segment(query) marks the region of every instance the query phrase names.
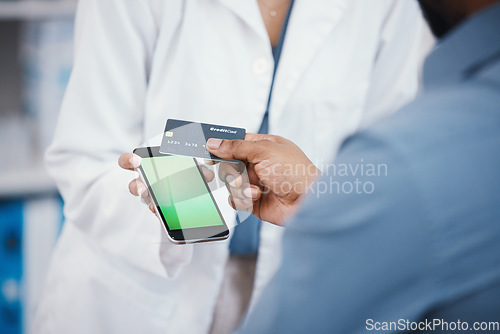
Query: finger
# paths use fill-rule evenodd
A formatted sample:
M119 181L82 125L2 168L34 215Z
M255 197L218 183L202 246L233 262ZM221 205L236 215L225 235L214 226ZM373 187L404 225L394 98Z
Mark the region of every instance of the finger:
M221 162L218 166L219 173L219 177L221 177L225 175L232 174L235 176L240 175L246 175L247 166L243 163L243 162L234 160L232 161ZM222 178L223 181L226 178Z
M145 190L139 189L140 193L140 195L141 199L145 201L145 202L149 204L151 201L150 202L150 197L149 192L147 188L143 189Z
M228 184L226 184L226 188L231 196L232 196L236 198L240 198L243 199L247 197L243 194L243 189L239 188L232 187Z
M141 163L141 159L138 155L131 153L123 153L119 158L118 163L120 167L129 170L134 170L139 167Z
M255 165L251 164L247 170L247 175L248 183L259 186L262 186L261 181L256 173L255 169Z
M228 198L228 202L231 207L235 210L237 210L233 201L232 196L229 196Z
M252 212L253 208L253 202L251 199L247 199L233 198L233 202L235 206L237 211L239 211Z
M137 179L135 179L129 183L129 191L132 195L137 196L138 196L138 188Z
M248 198L248 196L244 195L244 190L250 186L248 182L248 180L244 181L243 180L243 175L239 175L235 180L232 175L229 175L224 183L226 187L230 194L236 197L243 199Z
M258 186L254 185L251 186L247 185L246 187L242 188L233 188L229 187L228 190L229 190L229 194L234 198L238 198L242 200L249 200L256 201L260 199L262 192L262 191Z
M207 165L215 165L219 163L219 161L212 160L210 159L204 159L204 163Z
M231 187L236 188L240 188L243 184L243 180L242 176L237 173L233 174L231 174L226 176L226 183L230 185Z
M238 188L242 186L243 184L243 178L237 170L232 165L228 164L221 164L219 170L219 178L224 182L228 184L233 187Z
M260 188L256 186L252 185L251 186L246 188L243 192L244 195L248 198L252 199L252 201L257 201L261 198L262 192Z
M146 188L146 190L142 191L140 198L142 203L147 205L149 207L150 204L152 204L152 201L150 195L149 197L149 192Z
M273 145L277 144L267 140L252 141L242 140L224 140L217 138L210 138L207 143L207 149L215 155L223 159L235 159L245 161L256 164L258 163L266 157L271 155L278 149Z
M252 212L253 210L253 203L252 201L248 199L244 200L230 196L228 199L228 201L231 207L235 210L239 211Z
M209 169L205 166L201 165L201 170L204 178L208 183L212 181L215 177L215 173L211 170Z
M246 133L245 138L245 140L250 141L257 141L266 140L278 143L280 143L282 142L284 138L279 136L267 134L262 134Z
M149 204L148 207L150 211L154 214L156 214L156 209L154 205L153 204Z
M142 182L140 179L135 179L129 183L129 190L132 195L137 196L141 196L142 198L146 198L149 196L144 193L148 193L147 188Z

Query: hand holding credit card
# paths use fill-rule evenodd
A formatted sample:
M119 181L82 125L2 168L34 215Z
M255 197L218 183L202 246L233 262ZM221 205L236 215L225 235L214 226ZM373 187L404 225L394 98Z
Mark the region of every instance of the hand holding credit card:
M160 149L160 153L165 154L179 155L205 159L214 160L223 160L208 152L206 148L206 143L209 138L215 138L229 140L245 140L246 129L241 128L231 127L219 125L193 122L173 119L168 119L165 129Z
M234 221L234 208L241 213L252 211L252 200L245 196L244 192L249 183L246 165L238 160L224 160L210 154L206 148L206 143L209 138L229 139L245 139L245 129L177 120L168 120L165 130L161 147L143 147L135 149L136 156L131 157L126 154L120 158L120 166L127 169L133 168L139 172L140 179L131 182L129 188L132 194L142 196L161 221L170 240L177 244L223 240L229 235L229 227L225 221ZM235 206L235 201L246 205Z

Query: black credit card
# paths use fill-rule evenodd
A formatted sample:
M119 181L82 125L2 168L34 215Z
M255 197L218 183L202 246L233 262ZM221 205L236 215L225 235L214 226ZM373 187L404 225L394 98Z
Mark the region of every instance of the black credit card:
M179 155L214 160L222 160L206 150L206 143L209 138L217 138L231 140L244 140L246 132L245 129L212 124L200 123L188 121L172 119L168 119L165 129L160 149L160 153L165 154Z

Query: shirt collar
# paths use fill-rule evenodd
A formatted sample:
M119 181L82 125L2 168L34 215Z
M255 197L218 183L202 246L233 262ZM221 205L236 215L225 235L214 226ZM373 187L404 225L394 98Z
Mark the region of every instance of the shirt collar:
M488 8L475 15L462 24L442 40L437 48L428 58L425 64L424 71L424 84L426 87L447 82L461 80L483 64L496 56L500 56L500 4Z

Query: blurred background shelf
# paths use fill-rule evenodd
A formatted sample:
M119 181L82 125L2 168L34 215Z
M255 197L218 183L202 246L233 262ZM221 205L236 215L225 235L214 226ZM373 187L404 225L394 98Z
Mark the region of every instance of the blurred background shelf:
M73 57L73 27L77 0L0 0L0 141L2 148L0 159L0 334L29 334L37 332L32 329L32 319L44 282L52 251L62 227L63 215L63 202L57 191L55 183L46 170L43 162L44 154L52 139L63 95L71 72Z
M73 17L75 13L77 5L76 1L64 0L55 1L43 0L35 1L37 0L17 1L0 1L0 20L33 20L46 19L69 18Z
M0 184L2 185L0 189L0 199L13 198L19 198L27 196L35 196L51 194L57 194L57 189L55 183L46 170L41 165L36 167L29 168L4 172L0 176Z

